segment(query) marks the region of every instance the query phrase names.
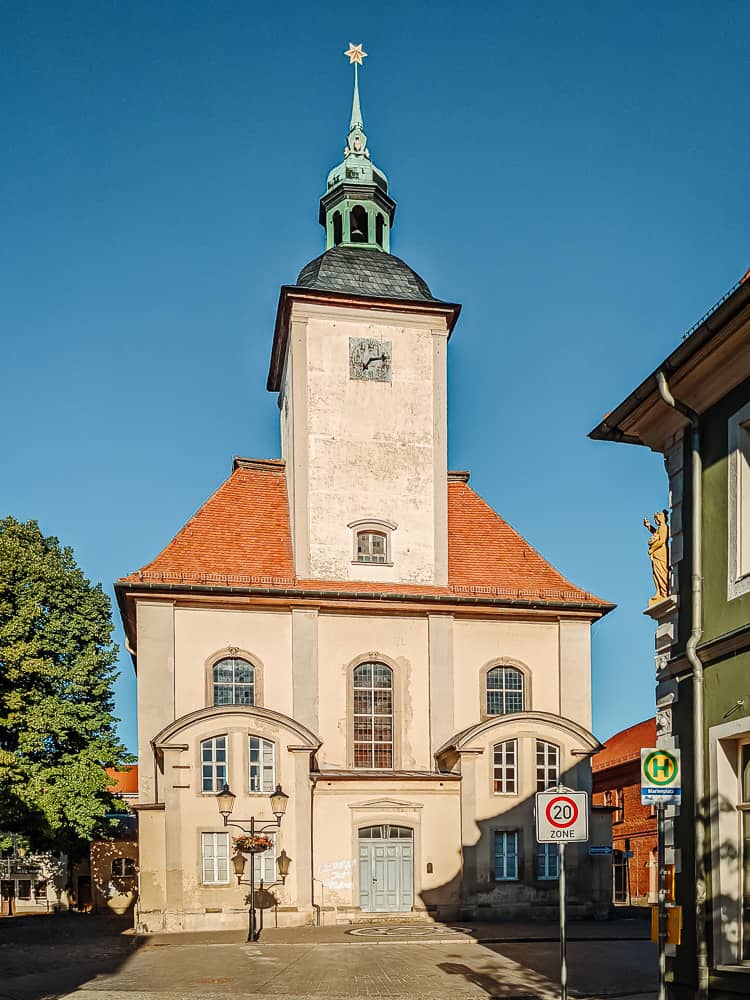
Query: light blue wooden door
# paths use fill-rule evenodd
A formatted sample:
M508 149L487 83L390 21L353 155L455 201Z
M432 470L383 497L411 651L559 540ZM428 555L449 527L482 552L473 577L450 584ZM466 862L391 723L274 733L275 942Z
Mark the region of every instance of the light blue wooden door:
M413 843L409 829L383 825L379 827L370 827L360 832L359 849L359 885L360 907L364 912L409 912L413 905ZM371 835L363 837L362 833Z

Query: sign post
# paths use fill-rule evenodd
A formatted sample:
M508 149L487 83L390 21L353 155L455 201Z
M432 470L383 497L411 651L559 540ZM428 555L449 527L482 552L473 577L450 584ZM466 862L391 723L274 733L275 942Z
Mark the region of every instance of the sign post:
M655 806L657 811L658 853L658 971L659 975L658 1000L665 1000L666 994L665 986L667 926L666 891L665 837L664 810L667 805L681 804L681 768L680 751L655 748L641 748L641 804Z
M559 861L558 881L559 885L560 940L560 964L561 1000L568 1000L567 977L566 875L565 864L565 843L588 841L588 796L586 792L569 789L561 785L552 790L536 793L536 839L538 843L552 843L558 845Z

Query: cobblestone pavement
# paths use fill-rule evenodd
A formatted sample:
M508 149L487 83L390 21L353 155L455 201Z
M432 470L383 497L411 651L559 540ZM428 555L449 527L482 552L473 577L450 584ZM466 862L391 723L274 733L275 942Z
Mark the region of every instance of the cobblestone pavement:
M5 940L0 926L0 1000L175 1000L200 996L204 1000L226 1000L230 997L277 1000L375 1000L488 1000L552 1000L559 997L557 943L549 940L513 941L483 945L467 941L466 930L458 930L437 942L425 935L399 940L397 934L347 934L334 941L308 940L291 943L260 942L252 945L238 940L214 940L227 935L162 935L144 940L114 932L107 936L93 923L79 925L79 934L61 934L62 924L54 925L55 934L26 934L21 942ZM638 940L588 940L569 944L571 997L654 1000L655 954L651 943Z

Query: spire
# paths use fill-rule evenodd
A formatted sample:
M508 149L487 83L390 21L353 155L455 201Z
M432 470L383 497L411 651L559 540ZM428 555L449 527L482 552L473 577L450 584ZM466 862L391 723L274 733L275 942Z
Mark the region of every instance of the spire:
M367 55L362 45L350 42L345 54L354 68L354 85L350 123L343 162L329 173L326 192L321 200L320 222L326 229L326 249L341 245L357 244L362 247L389 252L390 232L396 205L388 195L388 183L384 174L372 164L363 125L358 80L358 71Z
M358 85L358 64L354 63L354 88L351 119L350 124L350 133L357 127L363 130L363 124Z

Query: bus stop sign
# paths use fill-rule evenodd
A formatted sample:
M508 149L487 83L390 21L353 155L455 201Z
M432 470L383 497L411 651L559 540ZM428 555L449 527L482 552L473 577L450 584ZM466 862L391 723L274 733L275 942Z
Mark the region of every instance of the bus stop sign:
M642 748L641 753L641 800L643 805L664 805L679 804L681 800L681 772L680 751L655 748Z

